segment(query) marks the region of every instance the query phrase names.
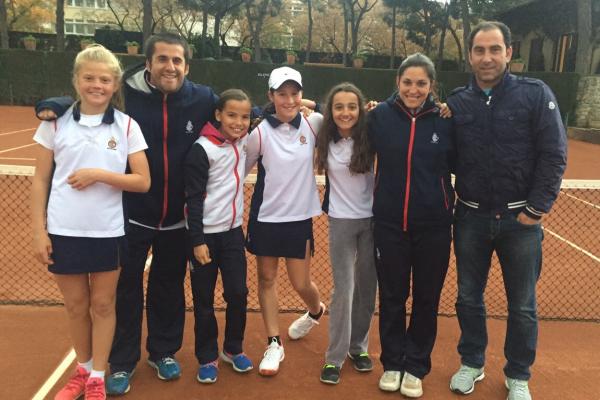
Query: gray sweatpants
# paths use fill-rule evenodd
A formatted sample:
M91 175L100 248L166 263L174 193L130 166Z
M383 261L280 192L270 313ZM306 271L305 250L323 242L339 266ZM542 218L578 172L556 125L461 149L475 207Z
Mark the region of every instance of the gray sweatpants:
M359 354L368 350L368 334L375 306L375 299L377 287L377 277L374 263L373 218L355 219L342 219L329 217L329 240L331 265L333 273L334 287L330 308L329 331L329 344L326 355L326 363L341 367L348 352L352 354Z

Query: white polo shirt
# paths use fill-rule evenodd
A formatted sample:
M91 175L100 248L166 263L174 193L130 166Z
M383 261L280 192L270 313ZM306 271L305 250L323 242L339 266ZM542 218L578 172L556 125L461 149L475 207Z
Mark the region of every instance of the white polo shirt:
M66 236L102 238L124 236L124 223L122 190L103 183L95 183L82 190L73 189L67 182L69 175L82 168L99 168L118 173L125 173L128 155L146 149L147 146L139 126L134 120L120 111L109 108L104 115L82 115L72 106L58 121L42 122L34 135L34 141L54 152L55 169L52 179L47 211L47 228L49 233Z
M258 160L259 170L251 211L255 212L258 207L258 221L265 222L288 222L305 220L320 215L321 211L314 173L313 163L316 135L321 126L323 118L320 113L312 113L307 119L299 114L291 123L280 123L274 117L270 116L263 120L248 136L247 149L246 172L247 174Z
M372 213L374 182L374 175L372 171L366 173L354 174L350 171L349 166L353 152L354 140L351 138L346 138L340 137L339 140L330 142L328 147L327 168L327 174L328 186L327 195L324 203L327 205L326 211L328 215L334 218L356 219L373 217Z

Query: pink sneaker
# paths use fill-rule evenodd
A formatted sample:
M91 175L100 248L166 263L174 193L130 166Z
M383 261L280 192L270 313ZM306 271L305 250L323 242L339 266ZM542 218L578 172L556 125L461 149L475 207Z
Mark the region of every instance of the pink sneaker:
M106 400L105 384L104 380L100 378L89 378L85 386L85 400Z
M75 372L64 387L56 394L54 400L75 400L79 398L84 395L86 384L88 380L90 373L83 368L78 366Z

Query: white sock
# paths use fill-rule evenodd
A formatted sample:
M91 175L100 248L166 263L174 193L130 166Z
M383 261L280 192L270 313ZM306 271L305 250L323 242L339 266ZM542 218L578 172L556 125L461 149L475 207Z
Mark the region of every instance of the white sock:
M78 366L84 369L89 373L91 371L92 371L93 360L91 359L88 361L83 363L77 362Z
M90 374L90 378L101 378L103 381L105 376L105 371L100 371L94 370L92 369Z

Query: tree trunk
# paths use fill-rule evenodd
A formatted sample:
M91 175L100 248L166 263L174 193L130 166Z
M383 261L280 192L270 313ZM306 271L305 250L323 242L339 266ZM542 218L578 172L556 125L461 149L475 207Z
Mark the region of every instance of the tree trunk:
M348 63L348 32L349 24L348 11L347 9L348 5L345 0L343 3L344 26L343 52L343 60L342 62L345 67Z
M468 39L470 35L471 31L470 18L470 14L468 0L460 0L462 21L463 21L463 41L465 50L464 53L464 71L470 71L470 67L469 56L470 51L468 43Z
M153 28L153 0L143 0L143 29L142 27L143 35L143 42L145 43L152 34Z
M216 59L220 59L222 55L222 53L220 43L220 39L221 33L220 31L222 18L222 14L220 13L216 13L215 16L213 34L213 41L215 45L215 57Z
M591 71L591 60L593 48L591 44L592 28L592 13L591 0L577 0L577 47L575 71L582 75L589 75Z
M463 47L462 47L460 39L454 28L450 25L448 27L449 31L450 30L451 34L453 37L457 46L458 54L459 70L463 71L465 70L464 63L465 62L463 58Z
M392 31L391 46L390 65L390 69L394 69L395 67L396 42L396 25L397 7L396 3L394 3L392 9Z
M437 63L437 71L441 71L443 62L445 43L446 33L448 28L450 15L450 8L448 3L446 3L445 8L444 20L442 30L440 36L440 41L438 50Z
M9 47L8 26L6 5L4 0L0 0L0 47L4 49L8 49Z
M308 40L306 50L306 57L305 62L310 62L310 55L312 48L312 33L313 27L312 6L312 0L307 0L308 14Z
M65 36L64 31L65 33L64 24L64 0L57 0L56 13L56 39L57 51L63 52L65 49Z
M426 4L423 8L423 18L425 27L425 36L424 51L427 56L431 57L432 38L433 32L431 21L431 15L429 9Z

